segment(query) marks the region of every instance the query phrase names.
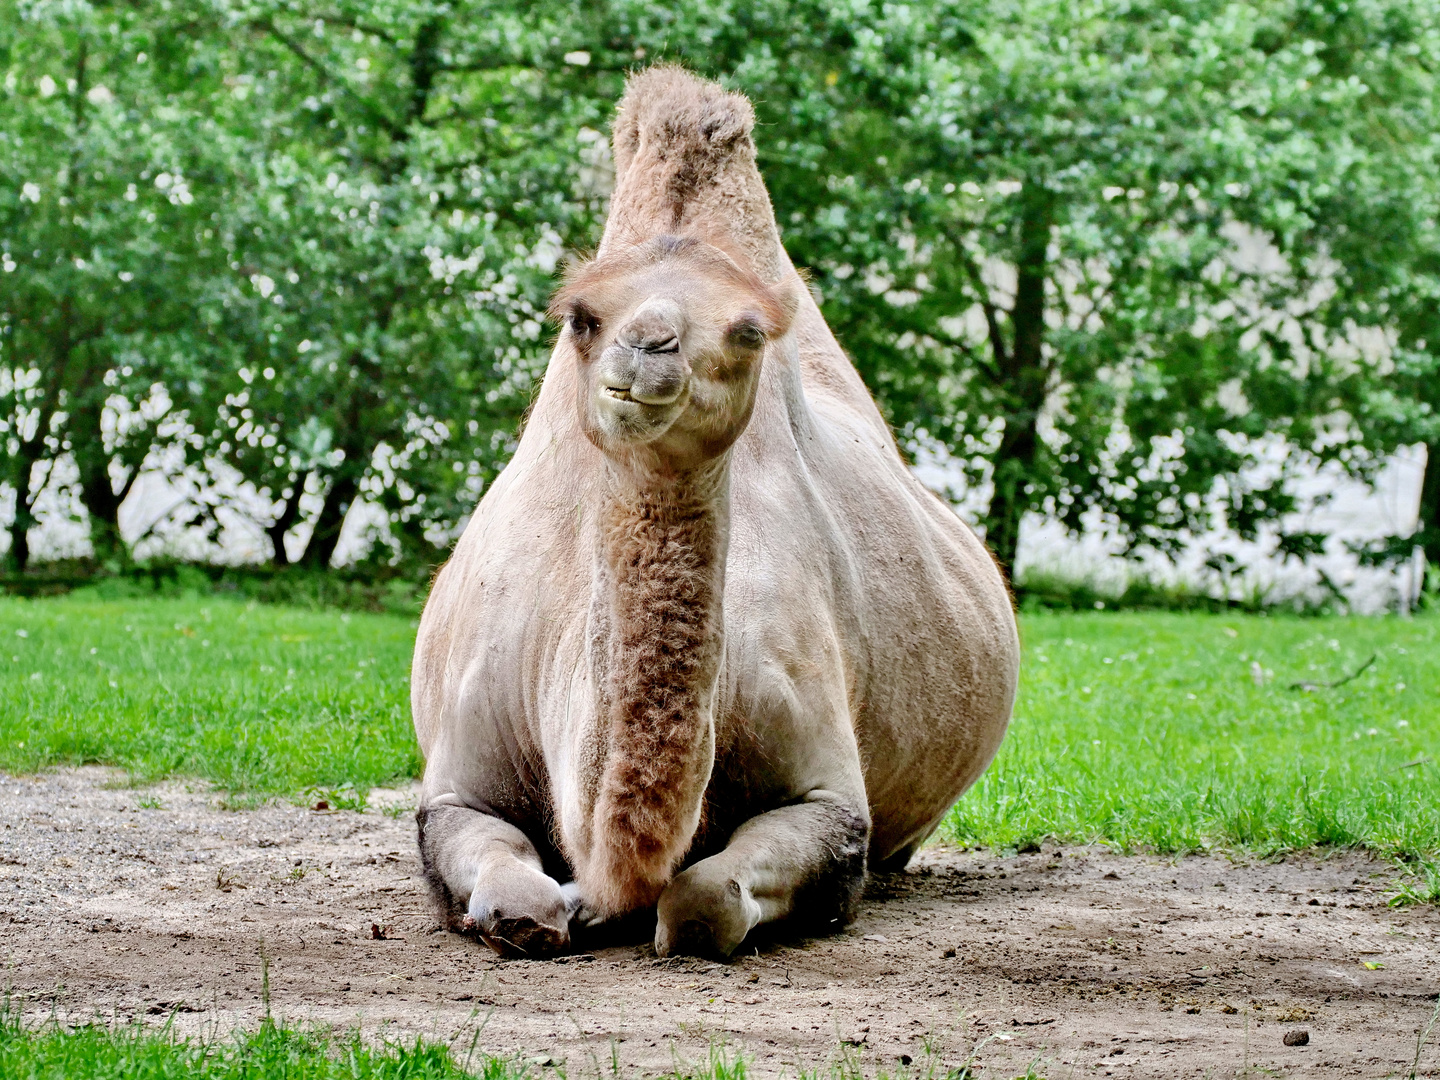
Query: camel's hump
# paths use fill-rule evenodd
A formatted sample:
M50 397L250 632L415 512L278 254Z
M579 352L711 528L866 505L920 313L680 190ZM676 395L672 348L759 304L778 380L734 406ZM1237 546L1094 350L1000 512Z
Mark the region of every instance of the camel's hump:
M754 111L748 99L672 64L653 67L630 77L618 107L614 130L614 147L618 171L623 173L642 145L665 153L667 157L730 157L740 146L751 147L750 136L754 123Z
M664 64L630 76L612 128L617 183L600 252L604 253L668 233L696 235L738 256L768 283L793 272L781 246L769 199L757 167L752 132L756 116L748 98L674 65Z

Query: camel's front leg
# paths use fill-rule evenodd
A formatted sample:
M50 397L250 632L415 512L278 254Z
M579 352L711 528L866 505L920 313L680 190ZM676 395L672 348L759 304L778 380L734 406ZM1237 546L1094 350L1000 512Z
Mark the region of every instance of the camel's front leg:
M563 887L543 870L539 853L522 831L506 821L468 807L444 804L421 808L418 817L422 862L445 919L453 929L475 930L500 955L543 957L554 956L569 946L569 920L579 906L578 891Z
M754 817L737 829L725 850L688 868L669 884L659 899L655 947L658 954L689 953L729 956L756 925L789 917L803 930L821 934L838 929L852 919L863 885L869 833L868 808L829 790L814 790L798 802Z

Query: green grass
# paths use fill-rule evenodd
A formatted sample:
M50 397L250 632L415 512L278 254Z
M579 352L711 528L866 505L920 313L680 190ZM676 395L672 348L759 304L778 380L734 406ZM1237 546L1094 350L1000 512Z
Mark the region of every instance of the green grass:
M941 834L962 843L1017 848L1049 838L1173 852L1224 846L1271 852L1320 844L1362 845L1387 854L1425 859L1412 885L1416 897L1433 894L1440 824L1440 618L1317 618L1191 613L1034 612L1021 616L1026 658L1014 723L996 762L948 818ZM0 768L19 773L59 763L101 762L126 767L139 781L173 774L200 777L234 793L264 795L325 789L335 805L360 805L368 786L418 774L420 765L408 718L408 668L415 623L409 617L276 607L212 597L106 600L82 591L47 600L0 599ZM1376 661L1358 677L1336 689L1302 692L1289 684L1330 682L1352 672L1374 653Z
M1098 612L1090 614L1033 613L1021 618L1026 658L1014 722L996 762L947 819L944 832L958 842L1019 847L1051 837L1177 852L1229 845L1268 853L1320 844L1359 845L1402 856L1434 855L1440 848L1440 618L1407 619ZM1303 692L1290 684L1332 682L1358 669L1373 653L1377 659L1360 676L1335 689Z
M223 1039L180 1038L167 1027L158 1030L138 1023L111 1026L100 1023L71 1028L51 1023L27 1026L19 1021L8 1002L0 1004L0 1077L12 1080L480 1080L565 1080L566 1070L535 1067L520 1059L492 1057L478 1050L479 1032L457 1038L454 1047L428 1040L368 1042L356 1031L341 1034L322 1028L297 1028L266 1018L255 1032L238 1031ZM688 1064L679 1060L655 1080L747 1080L749 1059L724 1043L713 1043L706 1059ZM975 1075L971 1063L947 1068L932 1051L912 1065L892 1061L871 1063L873 1080L964 1080ZM866 1075L858 1053L843 1051L826 1065L798 1072L799 1080L864 1080ZM618 1057L595 1066L616 1080L640 1074L619 1064Z
M458 1066L446 1044L418 1040L409 1044L393 1041L371 1046L356 1033L340 1036L321 1030L294 1029L267 1020L253 1033L238 1032L224 1040L189 1039L137 1025L110 1027L100 1024L67 1029L52 1024L30 1029L10 1017L0 1016L0 1075L10 1080L251 1080L456 1080L473 1077L483 1080L517 1080L527 1072L513 1062L459 1049L457 1055L469 1068Z
M0 599L0 769L25 772L53 764L97 762L123 766L141 781L169 775L200 776L236 793L291 793L310 788L367 787L418 773L420 765L409 721L408 674L415 624L405 617L277 607L217 598L102 600L81 592L46 600Z

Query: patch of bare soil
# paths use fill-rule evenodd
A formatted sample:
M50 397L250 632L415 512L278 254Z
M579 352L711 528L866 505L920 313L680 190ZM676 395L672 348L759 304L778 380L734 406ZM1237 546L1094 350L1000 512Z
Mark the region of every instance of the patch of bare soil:
M140 791L114 786L116 776L96 768L0 780L0 951L4 981L32 1017L168 1019L185 1032L256 1024L262 1013L262 952L267 957L272 1010L284 1019L443 1039L495 1053L563 1065L570 1076L610 1070L613 1053L626 1073L667 1071L678 1061L700 1062L720 1043L745 1053L760 1076L814 1069L847 1055L868 1073L935 1055L948 1068L973 1060L990 1077L1021 1075L1033 1062L1045 1076L1233 1076L1248 1066L1288 1077L1376 1077L1408 1074L1440 985L1436 909L1388 909L1389 867L1356 853L1261 862L1116 856L1097 849L1056 849L1004 858L937 847L925 850L906 873L872 880L859 920L836 938L763 944L726 966L693 959L657 960L647 944L611 944L552 962L501 961L476 942L437 929L415 854L412 791L377 792L369 812L320 812L281 803L246 812L221 810L214 795L173 783ZM1420 1054L1419 1075L1440 1070L1440 1048L1428 1044ZM1307 1031L1306 1045L1284 1045L1283 1036Z

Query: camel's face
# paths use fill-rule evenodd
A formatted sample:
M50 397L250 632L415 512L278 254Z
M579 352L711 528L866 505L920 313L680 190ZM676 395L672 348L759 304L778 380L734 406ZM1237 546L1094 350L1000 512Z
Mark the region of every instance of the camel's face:
M787 330L794 303L744 270L721 251L698 241L663 238L583 267L558 296L553 309L562 320L578 364L578 403L582 425L590 440L611 457L643 457L664 469L692 468L725 452L749 423L765 344Z

